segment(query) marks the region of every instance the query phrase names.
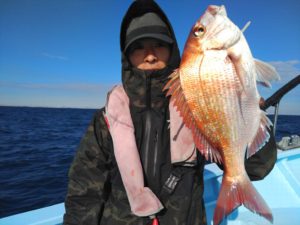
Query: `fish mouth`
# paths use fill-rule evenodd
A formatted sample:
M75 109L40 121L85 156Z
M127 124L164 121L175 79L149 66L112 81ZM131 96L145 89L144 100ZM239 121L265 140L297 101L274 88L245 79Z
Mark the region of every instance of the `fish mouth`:
M210 14L214 16L214 15L221 14L219 15L227 16L227 14L226 9L224 5L219 6L215 5L209 5L207 9Z

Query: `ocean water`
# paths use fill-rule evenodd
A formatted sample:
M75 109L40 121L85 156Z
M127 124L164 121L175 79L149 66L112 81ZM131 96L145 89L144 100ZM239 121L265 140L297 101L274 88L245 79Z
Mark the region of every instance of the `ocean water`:
M21 107L0 107L0 218L19 213L63 202L66 194L67 186L67 176L69 168L81 138L84 133L96 110L90 109L39 108ZM296 134L300 135L300 116L280 116L278 120L276 139L280 140L282 136Z
M62 202L66 193L67 179L67 173L77 147L92 117L95 110L83 109L64 109L44 108L10 107L0 107L0 217L4 217L10 215Z

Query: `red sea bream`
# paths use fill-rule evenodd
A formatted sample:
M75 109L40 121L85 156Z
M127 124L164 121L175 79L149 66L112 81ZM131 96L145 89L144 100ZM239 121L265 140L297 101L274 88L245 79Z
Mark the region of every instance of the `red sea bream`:
M261 196L253 186L245 170L244 163L245 156L249 157L259 150L269 139L268 128L271 124L264 111L260 110L259 105L260 96L257 89L257 82L270 87L270 81L279 79L278 75L272 66L253 58L249 47L243 33L228 17L224 6L215 6L211 5L193 26L186 42L180 66L171 76L165 89L169 89L167 95L171 95L171 102L178 110L186 126L191 129L196 147L209 160L223 164L224 174L221 187L214 214L214 224L220 224L222 220L236 208L242 204L250 210L264 217L272 222L273 218L271 211Z

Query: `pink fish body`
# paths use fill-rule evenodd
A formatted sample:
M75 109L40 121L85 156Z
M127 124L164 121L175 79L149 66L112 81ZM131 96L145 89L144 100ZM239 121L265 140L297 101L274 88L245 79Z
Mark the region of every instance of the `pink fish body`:
M246 154L248 158L261 148L269 138L269 134L267 130L271 123L266 116L264 112L259 109L259 101L260 97L256 85L257 81L269 87L269 81L279 78L275 70L267 64L253 58L249 47L241 30L229 20L224 6L209 6L205 12L192 28L186 43L180 67L171 75L171 79L164 89L168 89L167 95L171 95L171 101L180 113L186 126L192 130L194 141L198 149L206 158L224 165L224 175L214 215L214 224L220 224L224 217L242 204L252 211L263 216L270 221L273 221L272 213L267 205L251 183L245 170L244 159Z

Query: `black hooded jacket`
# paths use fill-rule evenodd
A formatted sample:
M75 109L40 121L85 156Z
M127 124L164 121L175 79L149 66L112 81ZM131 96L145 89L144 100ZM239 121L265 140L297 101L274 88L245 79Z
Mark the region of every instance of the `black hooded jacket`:
M168 109L169 101L162 90L168 79L168 77L175 69L179 67L180 60L180 56L175 36L172 28L166 16L157 4L153 1L135 1L129 8L124 18L121 26L120 43L122 55L122 80L123 86L130 100L130 110L134 125L137 145L140 152L141 159L146 179L145 178L146 185L150 187L157 195L163 183L166 179L170 170L169 130L168 125L169 113ZM171 52L169 61L166 68L156 71L145 71L138 69L132 67L124 51L125 38L127 29L130 21L134 18L149 12L156 12L168 26L171 36L174 41L171 47Z
M169 112L168 107L169 101L162 90L168 79L169 74L179 66L180 56L174 32L166 16L160 8L154 1L140 0L132 3L123 20L121 27L120 41L122 56L122 81L124 89L130 100L130 111L135 130L136 141L144 171L145 183L160 199L165 208L157 216L161 225L199 225L206 224L206 219L203 201L203 170L205 161L199 154L197 164L193 167L180 167L180 174L181 178L176 187L171 193L166 193L163 188L167 179L177 166L171 165L170 152ZM64 225L80 224L94 225L98 224L105 225L144 225L152 223L149 217L137 217L131 213L129 204L113 152L112 140L103 116L103 108L96 113L81 142L69 172L68 192L65 203L66 211L64 218ZM171 56L166 68L158 71L143 71L132 67L129 62L124 50L126 31L131 20L147 12L156 12L168 26L174 41L171 47ZM272 168L276 159L273 148L277 151L273 140L267 145L269 150L261 150L259 156L245 163L251 179L262 179Z

